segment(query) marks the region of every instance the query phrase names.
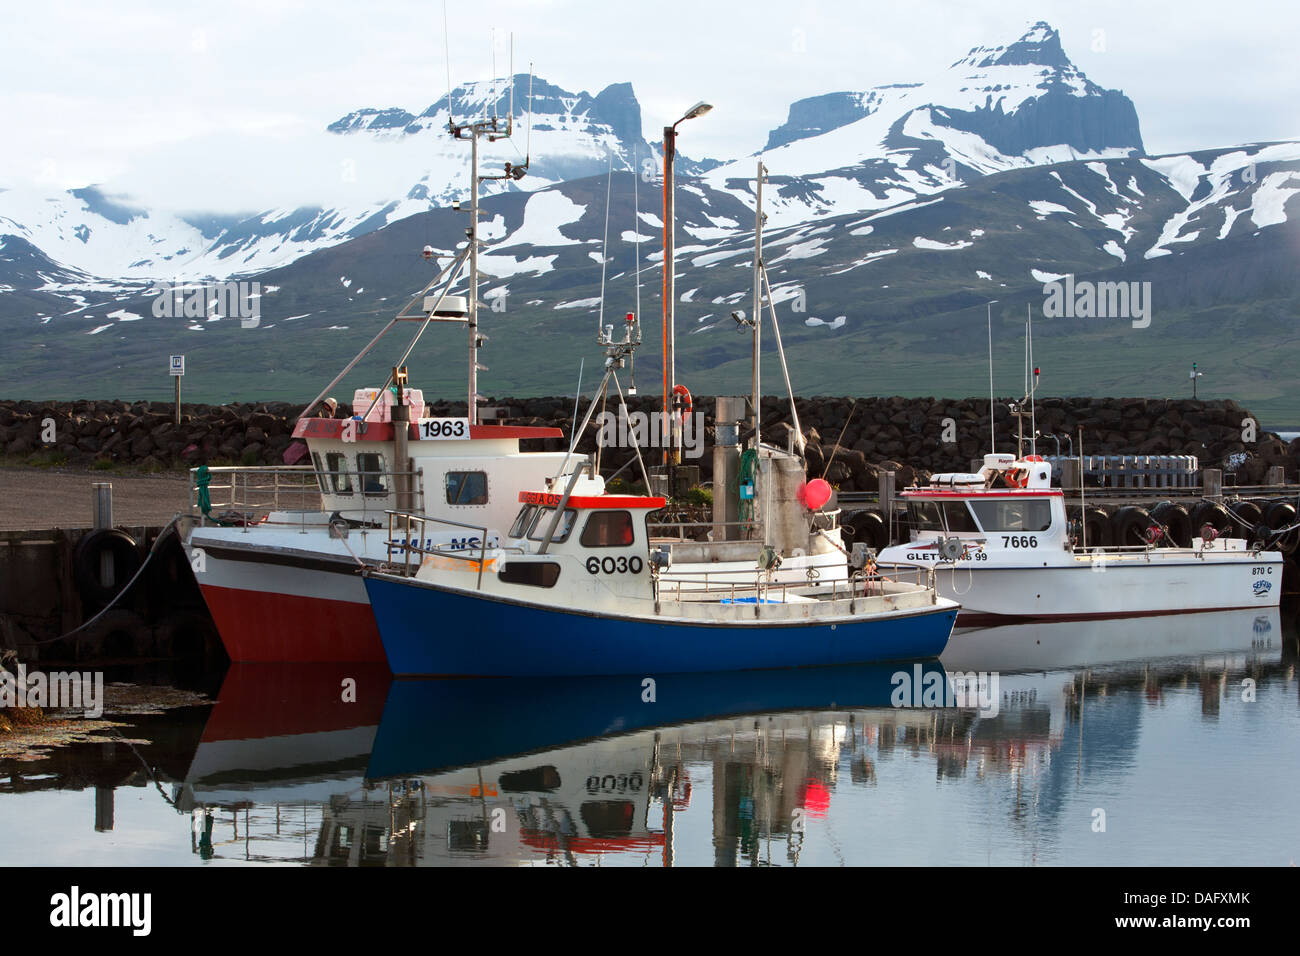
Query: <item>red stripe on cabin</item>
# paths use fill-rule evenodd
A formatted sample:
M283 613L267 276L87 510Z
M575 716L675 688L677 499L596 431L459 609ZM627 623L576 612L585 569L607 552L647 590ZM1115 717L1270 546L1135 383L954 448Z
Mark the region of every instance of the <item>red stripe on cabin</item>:
M667 499L660 497L602 495L598 496L583 496L575 495L570 497L567 506L580 509L627 508L640 508L656 510L665 506ZM519 493L520 503L547 506L558 506L563 498L562 494L547 492L530 492L524 491Z
M562 428L546 426L471 425L469 440L555 438L563 437ZM310 418L298 420L292 433L294 438L318 438L341 439L344 426L351 420L339 419ZM365 423L364 431L361 422L356 422L356 438L357 442L393 441L394 431L391 422L373 422ZM411 441L419 441L417 423L411 423Z

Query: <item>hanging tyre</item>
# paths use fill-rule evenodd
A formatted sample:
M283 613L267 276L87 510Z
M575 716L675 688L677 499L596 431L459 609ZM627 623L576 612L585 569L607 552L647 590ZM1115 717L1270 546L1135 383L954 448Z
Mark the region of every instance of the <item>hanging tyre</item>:
M1111 518L1111 526L1114 537L1114 541L1117 546L1143 546L1148 544L1147 531L1152 524L1150 515L1144 507L1130 505L1119 508Z
M1166 528L1168 543L1183 547L1190 547L1193 534L1191 519L1186 510L1180 505L1166 501L1158 504L1150 511L1150 519Z
M76 660L81 661L104 661L128 659L151 655L151 649L148 628L140 615L130 610L115 607L107 611L92 624L68 639L76 644Z
M1274 531L1290 527L1300 522L1295 505L1288 501L1278 500L1267 505L1264 515L1264 522ZM1274 539L1273 545L1287 555L1295 554L1300 543L1300 529L1296 529Z
M1090 549L1098 547L1110 547L1115 543L1109 516L1104 509L1097 507L1090 507L1085 510L1084 519L1084 527L1087 547Z
M206 612L183 610L169 615L155 625L155 652L159 657L175 659L189 663L208 665L228 661L221 639L213 621Z
M1232 536L1250 540L1256 529L1263 517L1260 507L1252 501L1235 502L1227 509L1232 519Z
M103 606L117 596L140 568L141 562L138 545L133 537L120 529L99 529L87 533L77 544L73 557L74 579L83 602L92 605Z
M878 511L872 510L866 510L858 513L854 520L854 541L864 543L878 552L889 546L888 531L882 515Z
M1232 531L1232 519L1223 506L1213 502L1203 501L1195 506L1191 513L1193 536L1201 536L1201 529L1207 524L1213 527L1221 536Z

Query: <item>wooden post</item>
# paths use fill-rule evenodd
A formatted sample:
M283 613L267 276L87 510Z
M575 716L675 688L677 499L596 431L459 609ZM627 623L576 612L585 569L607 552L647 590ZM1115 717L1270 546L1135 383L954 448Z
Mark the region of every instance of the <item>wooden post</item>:
M1064 489L1076 489L1080 487L1080 478L1079 461L1074 458L1066 458L1061 461L1061 487Z
M1221 469L1206 468L1202 470L1203 496L1211 498L1222 497L1222 473Z

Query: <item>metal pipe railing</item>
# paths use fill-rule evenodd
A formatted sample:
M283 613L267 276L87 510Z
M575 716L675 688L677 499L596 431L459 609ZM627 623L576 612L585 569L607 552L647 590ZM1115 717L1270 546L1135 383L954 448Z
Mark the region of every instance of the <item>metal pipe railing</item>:
M413 543L412 532L413 523L419 523L419 541L424 542L424 525L428 522L481 532L478 562L478 574L476 588L481 588L483 571L486 559L486 551L488 544L488 529L484 526L474 525L414 512L388 510L388 539L386 543L390 564L394 549L400 548L404 551L403 576L411 577L411 554L416 553L422 556L433 555L461 560L475 560L472 557L436 547L428 548ZM394 539L394 519L401 519L405 522L406 540L399 544Z

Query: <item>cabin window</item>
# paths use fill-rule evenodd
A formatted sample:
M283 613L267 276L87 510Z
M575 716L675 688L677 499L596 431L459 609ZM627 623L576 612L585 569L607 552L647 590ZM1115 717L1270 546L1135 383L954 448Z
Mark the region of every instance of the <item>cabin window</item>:
M555 508L539 508L536 518L532 524L529 536L530 540L543 541L555 512ZM575 522L576 512L572 509L565 510L552 539L552 543L560 543L565 541L569 535Z
M322 494L329 494L329 489L327 481L326 472L319 453L313 451L312 456L318 488Z
M632 517L629 511L603 511L593 513L588 517L580 539L582 546L590 548L625 547L634 543L634 531Z
M488 494L486 473L482 471L453 471L445 474L446 500L448 504L459 505L488 505Z
M560 574L560 565L554 562L522 561L506 562L498 574L500 582L548 588L554 587Z
M956 533L963 532L978 533L979 529L976 525L965 502L957 501L938 502L934 501L913 501L908 504L911 526L915 531Z
M535 506L531 505L524 505L521 509L517 517L508 534L508 538L522 538L526 533L536 510Z
M1010 498L1003 500L973 501L972 506L985 532L1039 532L1047 530L1051 523L1050 501L1044 498Z
M352 495L353 489L347 457L341 453L332 452L326 454L327 469L334 495Z
M388 491L384 459L382 453L358 453L357 458L358 479L366 496L386 496Z

